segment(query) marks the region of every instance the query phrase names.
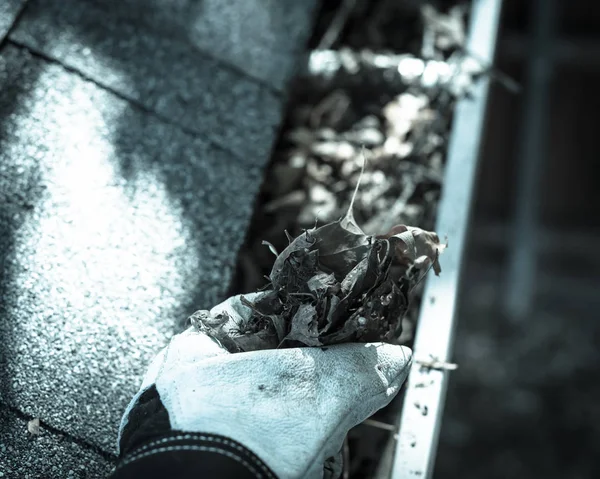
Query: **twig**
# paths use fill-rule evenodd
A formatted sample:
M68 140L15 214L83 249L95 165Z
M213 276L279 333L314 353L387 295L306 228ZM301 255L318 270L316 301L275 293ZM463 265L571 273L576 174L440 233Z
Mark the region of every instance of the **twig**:
M416 282L409 291L408 296L412 295L413 292L418 285L422 282L429 272L433 267L434 263L438 260L439 256L439 252L440 251L436 250L436 259L430 263L424 274L421 275Z
M265 240L262 240L262 245L266 245L273 254L277 257L278 255L278 253L274 245L271 243Z
M304 192L296 190L289 193L285 195L275 199L265 204L263 208L266 213L273 213L282 208L289 207L296 207L302 204L306 200L306 196Z
M348 437L347 434L344 440L342 453L343 455L343 472L342 479L349 479L350 475L350 453Z
M465 44L459 45L459 50L465 55L477 61L488 75L503 86L509 91L516 94L522 91L521 85L514 79L499 69L491 63L483 59L478 55L467 49ZM445 27L444 23L434 16L428 14L424 14L426 20L437 25L438 27Z
M397 430L396 426L379 421L371 419L365 419L362 424L392 432L397 432Z
M432 370L440 370L451 371L455 370L459 367L456 363L452 363L444 361L441 361L436 358L432 357L431 359L427 360L416 360L415 363L425 368Z
M321 126L322 119L326 113L331 113L330 123L335 124L339 121L349 108L351 104L350 98L341 90L335 90L316 105L311 112L309 121L311 128L316 129Z
M329 49L335 43L344 27L353 9L354 9L356 0L344 0L335 14L325 33L321 39L317 47L318 50Z
M270 316L268 315L263 313L257 309L255 304L246 299L244 296L240 296L240 302L246 306L259 316L268 318Z

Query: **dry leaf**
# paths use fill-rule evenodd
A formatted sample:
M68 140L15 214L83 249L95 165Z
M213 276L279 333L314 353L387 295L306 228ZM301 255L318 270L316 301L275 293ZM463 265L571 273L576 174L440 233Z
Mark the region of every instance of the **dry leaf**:
M371 236L365 234L354 219L353 205L358 185L345 216L339 220L308 230L293 240L276 258L270 275L271 289L250 295L233 297L209 311L199 311L190 318L196 328L209 334L231 352L301 346L312 347L350 342L393 341L402 332L402 319L408 307L410 291L422 277L414 272L432 265L437 275L441 270L437 260L444 247L435 233L404 225L396 225L383 235Z
M27 422L27 429L30 434L37 436L41 434L41 431L40 422L39 418L35 418Z

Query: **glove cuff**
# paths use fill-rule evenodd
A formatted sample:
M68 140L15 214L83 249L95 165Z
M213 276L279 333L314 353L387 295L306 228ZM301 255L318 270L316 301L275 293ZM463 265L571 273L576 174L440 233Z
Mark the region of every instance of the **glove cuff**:
M168 414L154 384L140 395L129 413L126 424L120 437L120 447L121 455L112 479L138 478L191 477L234 477L242 479L276 479L276 475L258 456L238 442L221 435L178 431L171 430Z
M121 459L111 479L150 478L158 478L175 477L184 479L202 477L210 478L225 477L233 477L241 479L276 479L275 475L262 460L242 445L230 439L218 435L173 431L168 434L157 437L150 441L134 448Z

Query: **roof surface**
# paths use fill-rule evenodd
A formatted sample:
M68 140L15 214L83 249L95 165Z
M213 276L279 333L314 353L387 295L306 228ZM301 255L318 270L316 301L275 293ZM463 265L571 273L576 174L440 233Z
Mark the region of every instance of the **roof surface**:
M315 1L283 2L276 0L179 0L125 0L110 3L91 0L11 0L0 5L0 432L0 477L101 477L109 472L114 461L116 435L121 414L138 387L147 362L196 309L209 307L224 297L282 115L285 87L310 32ZM27 419L40 417L43 433L37 437L27 433Z

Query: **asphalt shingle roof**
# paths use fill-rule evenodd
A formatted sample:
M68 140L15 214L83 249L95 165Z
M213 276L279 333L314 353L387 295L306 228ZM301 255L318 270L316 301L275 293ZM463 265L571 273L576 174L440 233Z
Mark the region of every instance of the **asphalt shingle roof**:
M18 16L22 2L10 0L0 11L0 477L102 477L114 461L116 432L123 409L137 388L148 361L194 310L214 304L225 294L250 217L253 204L281 117L286 83L309 32L314 2L219 0L167 2L157 1L30 0ZM28 434L25 422L34 416L42 419L42 436Z

